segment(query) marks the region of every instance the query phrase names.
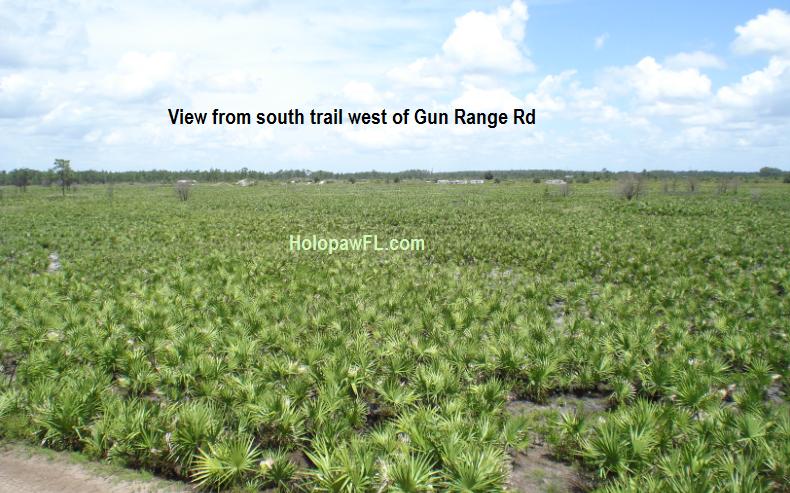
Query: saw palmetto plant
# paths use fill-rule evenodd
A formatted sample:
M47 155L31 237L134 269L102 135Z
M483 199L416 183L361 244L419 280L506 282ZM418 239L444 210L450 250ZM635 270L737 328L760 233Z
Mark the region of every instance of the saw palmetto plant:
M222 439L217 443L209 445L208 450L200 450L195 461L193 477L198 486L214 489L220 489L238 486L258 472L259 468L258 459L261 453L254 444L252 438L235 437Z
M58 202L43 188L3 199L0 212L0 439L23 440L187 481L202 489L357 492L502 491L518 487L519 461L557 459L600 491L789 491L790 421L787 401L790 360L789 190L766 186L760 202L723 194L650 194L650 182L638 200L622 201L597 184L579 185L571 197L544 196L538 185L515 183L467 188L401 182L397 194L385 183L328 186L321 197L311 187L204 187L182 204L165 187L116 186L110 208L102 191L85 187L80 194ZM294 252L287 247L290 234L345 238L374 233L384 238L424 238L424 251ZM57 251L61 269L48 272L48 256Z

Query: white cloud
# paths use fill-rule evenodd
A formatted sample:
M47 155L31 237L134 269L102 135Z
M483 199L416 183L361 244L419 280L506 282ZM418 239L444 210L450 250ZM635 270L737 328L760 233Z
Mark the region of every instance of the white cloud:
M463 84L464 88L461 94L449 103L449 114L450 122L454 123L455 108L463 109L468 112L506 113L510 119L514 108L524 108L524 102L502 87L495 88L480 88L468 82ZM489 131L485 125L453 125L449 128L454 135L466 135ZM499 128L499 133L515 129L512 125Z
M467 11L451 4L375 3L355 6L317 3L311 7L253 0L233 0L230 5L207 1L158 4L148 1L104 5L85 0L71 2L0 0L0 149L12 164L50 162L49 154L65 155L83 166L200 166L230 160L228 165L349 168L422 166L453 167L493 161L509 167L527 149L534 163L580 165L650 166L651 158L663 166L669 156L679 167L687 153L670 154L676 149L712 149L717 166L737 145L788 148L790 129L790 58L788 12L773 9L738 26L732 48L735 53L766 55L764 66L742 71L733 83L715 86L705 71L724 68L724 60L710 52L693 50L665 57L634 57L632 65L612 68L596 67L527 76L534 67L525 43L527 22L546 22L545 18L531 18L523 1L497 0L503 6ZM340 107L394 112L406 107L453 113L453 106L476 111L511 111L514 107L536 108L539 122L534 128L438 126L248 127L181 127L167 124L167 107L182 107L188 111L272 111ZM612 52L633 39L609 43L609 33L580 30L573 42ZM548 59L553 55L547 39L534 39L534 48ZM573 59L554 60L561 67L577 66ZM726 61L734 71L743 58Z
M47 136L56 135L60 135L79 139L83 138L91 132L94 123L91 119L94 115L95 108L75 102L64 102L59 104L45 115L35 124L34 129L36 133L42 134Z
M269 143L274 140L274 132L271 127L263 126L248 126L243 128L224 127L222 131L226 134L221 146L226 144L237 147L248 148L258 148L267 147Z
M609 33L604 33L600 35L596 37L595 36L594 43L595 49L598 50L602 49L604 46L609 37Z
M712 132L707 128L703 126L694 126L682 129L678 135L670 140L668 144L672 147L689 148L700 148L709 147L715 144L716 138Z
M525 98L526 107L534 107L542 117L553 118L563 118L577 121L601 123L621 121L633 126L643 126L646 122L644 118L626 114L608 102L609 95L603 87L582 87L576 78L577 70L567 70L558 74L546 76L533 91L527 94Z
M46 1L39 5L32 2L3 2L0 14L0 66L25 67L64 67L77 65L84 62L84 54L89 45L83 19L71 9L58 9L56 4L48 5Z
M738 83L722 87L717 93L717 98L723 105L738 108L755 108L762 105L764 112L772 109L781 109L780 102L784 103L786 114L790 114L786 105L790 100L790 60L778 57L772 57L767 67L761 70L755 71L742 77Z
M566 103L564 95L567 90L566 83L572 79L576 74L576 70L567 70L555 75L548 75L540 82L535 90L527 95L525 99L526 104L530 107L534 107L542 113L551 114L564 111L566 107Z
M405 142L404 133L400 128L391 128L380 126L368 126L370 127L348 128L340 128L340 134L351 143L364 147L376 149L392 149L400 147Z
M393 68L388 73L389 77L402 85L430 89L444 89L454 85L457 75L465 75L479 73L515 74L534 70L534 66L527 56L522 46L528 14L527 7L521 0L514 0L509 7L501 7L491 13L471 11L455 19L454 29L443 43L441 53L430 57L422 57L407 65Z
M648 102L663 100L694 99L705 98L711 94L711 80L696 68L674 69L665 67L649 56L644 58L634 65L614 70L615 77L622 79L638 96L642 100Z
M523 108L524 102L504 88L480 88L467 83L461 94L450 103L451 108L462 108L472 111L494 111L511 113L514 108Z
M16 118L39 114L45 111L44 96L40 85L24 74L17 73L13 73L6 76L0 77L0 118Z
M772 10L736 28L738 35L732 46L739 53L769 53L773 55L765 67L742 76L739 81L721 87L714 91L712 80L700 70L724 68L724 62L719 57L703 51L683 52L667 57L662 64L649 55L634 65L609 70L604 85L609 93L627 96L620 101L623 114L645 118L661 128L662 138L655 142L670 148L700 148L730 145L734 142L766 142L765 135L776 135L780 128L788 129L787 118L790 114L790 61L787 41L790 37L790 16L780 10ZM630 95L637 97L628 101Z
M376 90L372 84L365 82L351 81L346 83L343 89L343 93L346 99L353 103L360 103L366 105L371 105L382 104L388 99L392 97L392 93L382 93Z
M726 66L723 60L717 56L703 51L695 51L693 52L683 52L667 57L664 61L664 65L671 69L675 69L698 68L696 69L707 68L722 69Z
M739 34L732 46L736 52L743 54L749 54L761 52L790 54L790 14L782 10L773 9L752 19L742 26L737 26L734 30Z
M726 115L722 125L749 133L742 136L742 141L755 142L764 140L764 138L755 138L758 132L762 135L770 134L767 129L778 126L787 127L787 119L790 115L790 14L781 10L773 9L750 20L745 25L734 28L738 35L733 44L733 49L739 54L756 54L763 53L771 55L767 66L742 76L738 82L721 87L716 93L716 106Z
M428 131L428 127L412 125L395 125L391 123L385 125L351 125L339 127L336 132L348 141L365 149L386 149L401 150L409 148L417 148L424 145L422 138Z
M490 70L506 72L517 72L533 69L532 64L523 53L521 46L524 37L525 25L528 19L527 6L520 0L514 0L510 7L501 7L491 14L475 11L470 12L456 19L454 29L442 46L443 56L447 62L457 66L457 70Z
M109 97L125 100L139 100L162 96L163 91L172 85L177 78L178 74L177 70L178 58L174 53L166 52L156 52L149 55L133 51L125 53L118 62L116 71L104 78L103 85L104 93Z
M221 92L253 92L260 88L262 84L261 77L242 70L234 69L236 70L223 71L207 76L204 83L206 89Z
M441 89L450 86L454 80L452 76L437 69L437 65L442 63L435 58L431 59L425 58L420 58L405 66L397 67L390 70L387 74L390 78L400 84L417 88L434 89Z

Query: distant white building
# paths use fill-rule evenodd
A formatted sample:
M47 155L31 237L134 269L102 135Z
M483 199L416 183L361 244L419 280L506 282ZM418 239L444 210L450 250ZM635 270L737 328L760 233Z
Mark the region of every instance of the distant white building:
M559 185L566 184L566 182L564 180L560 179L548 179L544 181L545 184L554 185Z
M461 185L468 184L470 180L437 180L437 184L442 184ZM478 181L476 180L472 180L472 182ZM482 183L482 180L479 181Z
M480 179L472 179L474 180L469 180L469 183L472 184L484 184L485 182L484 180Z
M247 179L249 178L245 178L236 182L236 185L243 187L246 187L255 185L255 180Z
M176 181L177 184L186 185L192 185L197 184L197 181L192 179L181 179Z

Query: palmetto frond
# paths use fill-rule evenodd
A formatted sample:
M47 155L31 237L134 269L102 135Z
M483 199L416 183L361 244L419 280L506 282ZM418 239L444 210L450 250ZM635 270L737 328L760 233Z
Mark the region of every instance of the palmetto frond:
M260 452L254 445L251 437L227 438L216 444L209 444L208 450L201 449L194 462L192 476L193 480L199 487L211 489L221 489L240 484L257 471Z

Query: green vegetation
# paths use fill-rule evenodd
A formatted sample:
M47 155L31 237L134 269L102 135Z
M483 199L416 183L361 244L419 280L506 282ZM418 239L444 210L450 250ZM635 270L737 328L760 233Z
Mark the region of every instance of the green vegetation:
M70 188L73 180L73 172L69 160L61 159L55 159L53 167L51 171L57 179L61 186L62 192L64 196L67 189Z
M655 180L626 200L611 182L576 183L565 197L528 181L445 186L403 180L400 184L338 183L323 185L269 183L247 188L202 184L193 187L188 201L180 201L170 185L85 186L64 196L56 188L5 189L0 213L0 435L192 482L206 489L326 491L499 491L511 486L513 457L537 441L549 443L556 459L577 465L602 492L787 491L790 483L789 326L790 188L776 180L717 194L717 181L700 181L695 192L661 192ZM343 237L376 234L381 238L425 238L424 252L289 252L291 234ZM584 409L525 415L510 412L516 401L537 405L581 394L605 399L608 407L592 414Z

